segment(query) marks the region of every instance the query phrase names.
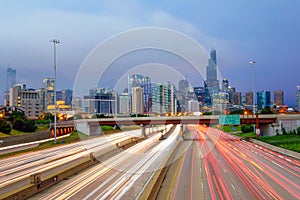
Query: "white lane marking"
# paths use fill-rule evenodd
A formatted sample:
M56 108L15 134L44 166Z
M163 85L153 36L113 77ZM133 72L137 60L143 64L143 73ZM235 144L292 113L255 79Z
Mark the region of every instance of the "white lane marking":
M235 190L236 190L233 184L231 184L232 188Z

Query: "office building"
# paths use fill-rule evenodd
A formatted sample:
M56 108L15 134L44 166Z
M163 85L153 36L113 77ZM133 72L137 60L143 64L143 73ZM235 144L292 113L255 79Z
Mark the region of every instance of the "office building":
M43 80L43 87L45 94L45 98L43 104L43 109L44 111L48 111L50 107L53 107L54 105L54 78L46 78L44 79Z
M130 113L129 102L130 102L129 98L129 94L127 93L121 93L118 98L118 113L126 115Z
M143 96L143 88L141 87L133 87L132 90L132 113L137 114L142 114L144 113Z
M222 82L222 92L228 92L229 83L228 79L224 78Z
M191 114L195 112L199 112L200 108L199 110L199 102L196 100L191 99L193 100L188 100L188 104L187 102L188 106L187 105L188 109L188 113L192 113Z
M253 104L253 92L252 91L250 92L246 92L245 98L245 102L246 106L252 106Z
M132 101L131 103L132 97L132 88L135 87L142 87L143 89L143 109L145 113L151 112L151 95L152 97L151 91L152 93L151 85L151 81L150 77L145 77L141 75L137 74L132 75L128 76L128 91L130 99L130 107L132 110Z
M90 114L97 114L112 115L116 114L117 110L117 95L116 91L105 88L94 88L90 90L90 95L86 96L84 96L84 98L81 103L83 108L82 109L83 112Z
M258 110L262 110L261 109L270 107L271 103L271 95L270 91L260 91L262 92L257 92L257 106Z
M153 113L162 114L166 114L171 113L176 114L177 112L177 101L175 97L175 89L174 85L169 82L165 83L159 83L152 85L152 111Z
M187 91L189 87L189 83L186 79L184 80L180 80L178 84L178 88L179 92L183 93L187 92Z
M27 89L25 84L16 84L14 87L10 88L10 105L8 106L16 108L24 112L25 116L29 118L34 119L41 115L43 111L43 94L42 90Z
M200 104L200 105L204 105L205 103L205 88L203 87L194 87L193 90L194 88L194 93L196 98Z
M64 101L66 105L71 105L72 103L73 91L70 89L64 89L66 90L62 90L62 100Z
M233 105L242 105L242 97L241 92L234 92L233 95Z
M227 89L227 92L225 93L228 93L229 101L229 103L233 104L234 102L233 98L235 97L233 96L236 91L236 88L234 87L229 86Z
M150 77L144 77L142 81L142 86L141 86L143 90L143 111L144 113L148 113L151 112L152 100L152 90L151 81Z
M283 106L284 104L284 92L281 90L276 90L278 91L274 91L274 105L277 106Z

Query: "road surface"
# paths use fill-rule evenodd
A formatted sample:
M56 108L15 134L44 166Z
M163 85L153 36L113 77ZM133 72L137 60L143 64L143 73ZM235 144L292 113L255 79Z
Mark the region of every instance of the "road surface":
M196 126L189 126L190 133L186 137L190 139L185 141L182 148L177 151L177 158L170 167L165 180L157 199L287 199L291 200L300 198L300 165L299 161L280 154L249 142L239 140L233 137L215 129Z

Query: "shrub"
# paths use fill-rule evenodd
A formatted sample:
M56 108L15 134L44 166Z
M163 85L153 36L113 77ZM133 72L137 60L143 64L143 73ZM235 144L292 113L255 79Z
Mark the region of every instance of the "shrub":
M9 134L11 131L11 127L9 123L8 123L4 120L0 120L0 132L1 132L5 134Z
M12 125L13 129L19 130L22 131L24 124L24 120L19 118L18 118L14 120Z
M254 130L253 126L246 125L242 125L241 130L244 134L245 133L253 132Z
M35 122L34 120L30 120L26 119L25 120L21 119L18 119L14 120L13 124L13 128L20 131L27 132L34 132L36 130L37 126L36 127Z

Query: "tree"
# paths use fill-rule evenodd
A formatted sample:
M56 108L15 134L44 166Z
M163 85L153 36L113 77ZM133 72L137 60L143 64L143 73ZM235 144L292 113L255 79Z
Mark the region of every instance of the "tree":
M36 130L37 126L36 127L35 122L34 120L30 120L26 119L25 120L21 119L16 119L13 123L13 128L20 131L27 132L34 132Z
M253 126L243 125L242 124L241 130L243 133L247 133L252 132L254 131L254 127Z
M24 121L23 130L25 132L33 132L35 131L37 127L36 128L35 121L33 120L26 120Z
M0 132L4 133L5 134L9 134L11 131L11 127L9 123L7 123L7 121L0 119Z
M260 113L263 114L273 114L273 111L268 107L264 108L263 108Z
M25 119L25 114L23 112L15 111L13 112L9 115L9 121L11 121L11 122L17 119Z
M15 129L21 131L23 130L24 122L24 120L19 118L18 118L14 120L12 125L13 129Z

